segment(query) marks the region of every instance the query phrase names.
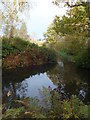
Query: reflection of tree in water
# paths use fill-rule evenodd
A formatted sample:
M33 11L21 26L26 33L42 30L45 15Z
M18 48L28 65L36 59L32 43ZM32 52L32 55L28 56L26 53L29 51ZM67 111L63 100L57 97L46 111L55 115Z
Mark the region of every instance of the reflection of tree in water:
M22 83L17 83L16 85L15 83L12 82L11 83L9 83L8 87L3 86L2 92L3 94L2 94L2 101L3 101L4 106L2 110L2 112L5 112L7 109L10 109L12 105L13 102L13 100L17 100L17 99L20 99L26 96L26 92L27 92L27 84L26 83L22 84ZM19 90L17 91L17 89ZM18 88L19 88L19 89Z
M8 102L8 95L7 97L8 92L10 92L13 100L14 99L16 98L16 87L14 83L12 82L10 83L9 83L8 87L4 86L2 88L2 95L3 103L6 102Z
M57 65L55 64L47 64L45 65L31 66L23 68L21 68L6 70L4 69L2 74L2 78L5 83L5 85L6 85L12 81L16 83L20 82L26 79L27 78L29 78L31 76L42 73L46 72L46 71L51 69Z
M29 84L24 82L26 81L23 82L18 84L17 89L17 94L21 97L19 98L24 98L26 96L28 85Z
M37 74L43 73L52 68L54 68L52 67L56 65L55 64L51 65L53 64L49 65L51 64L47 65L33 66L26 67L24 68L20 68L8 70L3 70L2 77L3 81L2 79L2 90L3 96L2 94L3 104L6 103L6 104L10 103L10 101L17 99L19 99L26 96L28 84L22 81L26 79L26 78L30 78L29 77L34 75ZM6 95L9 94L9 96Z
M16 100L14 99L20 99L20 98L25 96L27 91L28 84L26 83L16 83L16 84L12 82L13 83L9 83L8 87L3 86L2 92L3 94L2 100L3 98L3 103L9 102L8 101L9 97L8 96L9 91L10 93L11 98L10 99L14 100L12 99ZM17 89L18 89L18 90L17 91Z
M69 93L71 95L73 94L80 95L80 93L84 93L85 96L84 97L86 96L86 100L88 97L87 98L88 91L87 93L88 89L88 85L86 81L87 81L87 77L85 77L86 75L84 77L84 74L89 74L86 72L84 72L83 76L80 75L80 71L78 69L79 73L77 72L77 68L72 64L71 63L67 64L65 63L63 67L59 65L58 65L53 69L47 72L48 77L51 79L54 84L56 84L58 89L61 89L61 86L64 86L64 93ZM81 92L82 91L84 92Z

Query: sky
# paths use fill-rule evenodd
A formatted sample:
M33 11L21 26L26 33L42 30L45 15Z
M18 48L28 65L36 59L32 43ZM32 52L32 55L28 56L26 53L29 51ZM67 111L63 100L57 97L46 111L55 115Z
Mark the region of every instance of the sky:
M54 5L53 6L52 0L33 0L34 3L33 4L32 9L30 9L30 19L29 17L25 19L27 26L27 30L29 35L34 39L43 39L43 33L47 31L48 26L52 23L53 19L55 16L56 15L62 16L63 15L66 13L66 9L68 8L61 8L63 7L59 8L58 6Z
M25 15L20 15L20 18L25 20L27 27L27 31L28 33L31 37L32 38L36 40L37 39L43 39L43 33L46 32L48 27L52 22L55 16L57 15L61 16L65 14L67 9L68 8L62 7L61 8L57 6L52 3L53 0L26 0L31 4L29 12L28 11L27 9L24 14ZM0 36L2 34L1 30L0 32ZM0 6L1 9L3 7L1 6ZM62 5L65 3L60 4Z

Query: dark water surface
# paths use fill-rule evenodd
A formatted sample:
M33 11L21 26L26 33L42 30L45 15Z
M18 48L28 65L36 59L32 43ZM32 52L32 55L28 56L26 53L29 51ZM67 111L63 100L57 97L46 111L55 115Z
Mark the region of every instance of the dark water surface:
M40 98L39 90L43 88L44 87L49 88L49 87L53 90L58 90L65 95L69 94L67 95L69 96L74 94L75 95L76 95L85 102L88 103L89 103L89 97L88 99L89 91L88 93L89 88L88 77L88 70L81 69L77 68L74 64L70 63L64 63L60 62L57 64L51 64L36 66L32 66L24 68L20 68L9 70L3 70L3 74L2 78L3 84L2 88L3 94L3 103L7 102L8 97L7 95L9 91L14 96L20 97L18 98L27 97L37 97L39 100Z

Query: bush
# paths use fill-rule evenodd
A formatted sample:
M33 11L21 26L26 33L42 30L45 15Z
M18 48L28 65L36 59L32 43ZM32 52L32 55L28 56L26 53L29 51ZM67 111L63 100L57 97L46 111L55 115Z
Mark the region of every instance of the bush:
M84 118L88 119L89 115L88 113L88 109L90 109L90 105L86 105L81 101L79 99L76 95L72 95L70 98L70 99L67 100L67 99L62 100L60 99L61 97L60 93L56 92L57 91L52 91L52 94L48 89L43 87L43 88L44 89L40 90L40 94L43 98L43 100L42 100L44 105L46 105L49 112L48 111L48 115L45 115L52 118L58 118L69 119L67 118L74 119L84 119L82 118L86 119Z
M57 60L57 54L55 50L49 48L43 47L41 47L40 50L41 54L43 54L43 55L47 61L48 62L56 62Z
M74 57L76 64L84 68L90 68L90 50L89 49L85 49L87 50L84 50L80 52Z
M3 114L3 119L14 118L18 118L19 116L19 118L23 116L21 115L23 115L25 111L24 107L17 107L19 108L14 108L8 109L4 115Z
M22 53L27 50L29 50L33 48L38 48L38 46L33 43L31 43L28 41L26 41L21 38L17 37L11 39L5 38L3 38L2 41L2 56L5 57L8 55L16 54L21 53Z
M44 89L40 90L40 94L42 98L42 101L39 100L35 98L25 98L21 100L15 100L15 101L18 106L16 109L16 107L12 107L6 111L3 115L3 119L12 118L42 118L40 119L44 118L48 118L46 119L50 118L67 119L81 119L79 120L83 119L87 119L88 120L89 118L88 108L89 109L90 109L90 105L86 105L81 101L79 99L76 95L72 95L70 99L68 100L64 99L66 100L61 100L60 97L60 93L56 92L55 90L53 94L52 95L49 89L43 87L43 88ZM22 105L22 107L18 105L20 104L17 103L21 103ZM41 106L41 104L42 102L44 106Z
M5 68L9 67L7 68L23 67L21 66L37 65L51 63L56 62L57 60L57 56L55 51L54 50L41 46L43 47L40 47L37 45L33 43L31 43L28 41L23 40L22 38L16 37L14 38L9 39L7 38L3 38L2 41L2 51L3 63L3 67ZM13 62L11 62L12 60L13 58Z

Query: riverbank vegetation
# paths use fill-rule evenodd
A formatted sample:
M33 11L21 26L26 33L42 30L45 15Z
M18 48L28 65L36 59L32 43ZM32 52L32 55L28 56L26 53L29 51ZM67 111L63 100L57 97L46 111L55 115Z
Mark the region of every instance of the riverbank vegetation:
M90 107L89 105L85 105L82 101L79 100L77 96L73 95L69 98L71 99L62 99L62 95L55 91L51 91L47 88L42 87L44 88L41 90L40 91L40 95L41 93L42 100L38 100L37 98L24 98L20 100L13 100L8 104L12 107L6 111L4 111L3 115L3 119L1 120L12 118L30 118L41 119L39 118L43 119L45 118L48 119L75 119L79 120L84 119L89 119L89 115L88 110ZM3 106L5 107L4 104ZM40 105L41 104L43 105Z
M2 29L2 54L0 50L0 66L2 61L2 68L3 67L7 71L11 70L12 68L17 68L22 67L23 69L20 75L19 79L18 74L14 74L17 76L13 79L11 82L9 82L8 87L3 86L5 93L6 100L2 105L2 110L3 118L2 120L6 119L19 118L32 118L39 119L37 118L44 119L42 118L51 119L76 119L80 120L84 118L85 119L90 119L89 117L89 113L90 105L88 101L88 103L84 103L83 99L80 100L78 96L72 94L69 97L65 96L63 90L60 89L62 93L62 94L56 90L51 90L47 88L43 88L40 92L40 93L42 100L38 100L37 98L30 98L26 97L20 98L20 96L16 94L11 95L13 94L12 93L10 89L17 87L13 83L17 81L24 76L27 78L31 77L30 75L26 73L24 74L23 70L30 66L35 65L39 65L59 62L58 63L63 63L62 60L64 60L69 61L74 63L80 67L86 69L90 68L90 41L89 43L90 37L90 19L89 21L90 16L89 9L90 5L89 2L76 2L75 5L70 5L67 1L65 5L70 8L67 12L67 14L61 17L56 15L52 23L48 28L46 33L44 35L46 43L43 44L45 45L39 46L30 42L30 36L28 36L27 32L27 28L25 23L22 19L21 20L19 15L26 11L27 12L26 6L25 7L24 3L26 4L26 0L23 2L18 1L16 2L13 0L13 2L5 2L1 1L3 7L0 8L1 9L3 9L1 14L2 16L2 21L0 26ZM50 76L56 78L52 80L56 80L58 82L57 83L62 81L63 80L67 81L69 87L71 81L74 86L73 91L74 91L76 83L76 77L74 78L73 75L74 74L70 75L69 69L64 70L65 69L64 64L60 65L58 64L59 68L58 69L59 73L57 76L57 70L54 76ZM62 79L62 74L60 70L60 69L64 69L62 70L68 74L72 77L70 83L66 77ZM54 0L55 4L59 6L61 0ZM33 72L32 67L26 72L31 72L32 70L34 76L37 72ZM6 79L8 82L9 80L7 76L9 76L9 74L7 74ZM5 75L3 73L3 80ZM18 72L20 72L16 69L14 69ZM79 83L77 80L77 84L79 85ZM1 59L1 53L2 55L2 60ZM39 74L42 72L38 72L38 75ZM74 79L75 79L75 85L74 83ZM18 8L17 10L17 6L18 4ZM30 77L26 77L26 75L28 76ZM16 83L19 85L21 84ZM70 89L72 90L71 86ZM25 89L25 87L22 88ZM1 43L1 38L0 41ZM1 45L0 48L1 50ZM10 72L13 73L15 72Z
M89 31L90 33L89 26L90 28L89 21L89 3L87 2L82 2L82 4L81 4L77 2L75 6L71 6L71 8L68 4L69 9L70 8L67 12L67 14L62 17L62 18L58 16L55 17L52 23L48 28L47 32L44 34L45 38L47 41L47 46L52 47L57 51L60 58L76 63L79 66L83 68L90 68L90 47L89 42L90 38ZM56 0L58 4L56 5L59 5L59 1Z
M41 47L41 48L36 46L35 44L29 44L26 40L24 43L23 39L21 44L21 39L17 38L14 37L16 36L20 36L21 38L28 39L29 37L27 34L27 30L26 26L24 22L22 22L20 29L17 29L15 25L13 24L11 27L11 24L9 24L9 26L6 25L5 31L4 33L6 37L10 37L8 38L3 38L3 57L6 57L8 54L10 58L11 59L16 59L18 58L18 54L16 58L15 57L11 57L11 54L15 55L13 54L21 53L22 50L22 55L25 54L29 55L26 53L25 47L27 47L26 49L32 48L31 46L33 46L35 50L37 48L37 54L42 51L43 52L39 54L45 59L45 61L45 63L55 61L54 55L56 56L54 51L57 51L59 59L62 59L67 60L73 62L77 65L83 68L90 68L90 48L89 41L90 37L89 32L90 32L89 15L89 3L87 2L80 2L82 3L76 2L75 5L71 5L67 2L66 4L69 9L67 12L67 14L61 17L56 15L52 23L48 28L46 33L44 35L46 42L44 46L47 46L47 51L45 47ZM42 63L43 60L38 61L38 63L37 62L37 57L39 55L35 55L35 53L33 53L34 50L30 50L33 51L29 54L31 54L32 58L31 62L34 64L36 64ZM14 18L16 20L13 15L14 14L9 14L13 17L12 18L8 15L9 22L12 21L12 23L14 22ZM15 43L16 42L11 42L8 44L9 43L4 40L7 39L11 39L10 41L16 41L13 39L19 39L19 41ZM54 0L56 5L60 5L60 1ZM25 66L22 64L22 60L20 60L20 64L16 65L18 66ZM4 62L3 66L6 66L6 62ZM19 20L15 22L20 24ZM12 63L10 61L9 60L8 64ZM8 5L7 8L11 10ZM8 31L8 27L10 28L10 31ZM8 57L6 61L8 61L9 58ZM55 50L50 50L50 49L54 49ZM7 17L4 15L3 13L4 17ZM16 66L10 65L14 67ZM5 59L2 60L5 61ZM12 62L13 65L13 60ZM17 12L16 10L15 12ZM10 40L6 40L8 41ZM46 57L47 55L47 59ZM14 10L13 11L14 13ZM40 55L39 57L40 58ZM34 63L33 62L34 60ZM36 60L36 63L35 62Z
M8 68L23 67L33 65L38 65L42 64L53 63L57 61L57 56L55 51L49 48L47 48L43 46L39 47L39 46L33 43L28 42L30 41L26 41L23 39L18 37L8 38L4 38L3 36L2 43L2 55L3 61L2 59L3 68Z

